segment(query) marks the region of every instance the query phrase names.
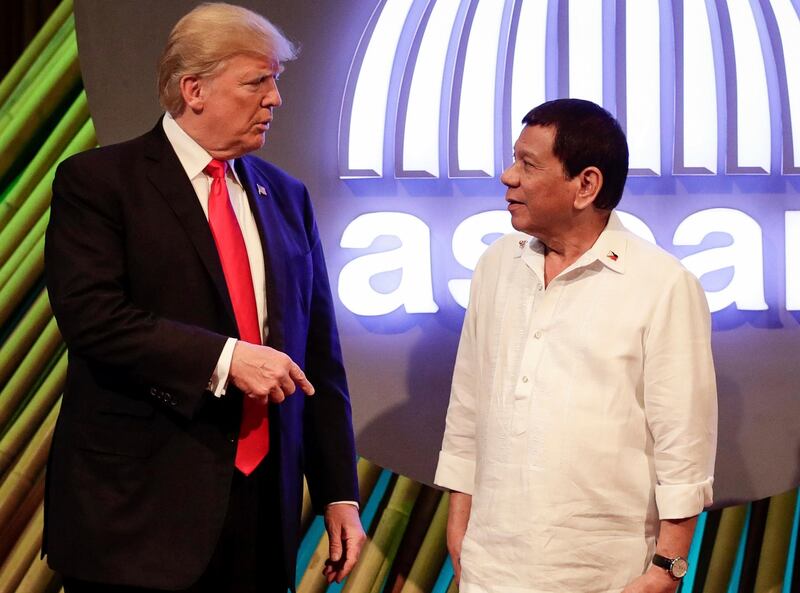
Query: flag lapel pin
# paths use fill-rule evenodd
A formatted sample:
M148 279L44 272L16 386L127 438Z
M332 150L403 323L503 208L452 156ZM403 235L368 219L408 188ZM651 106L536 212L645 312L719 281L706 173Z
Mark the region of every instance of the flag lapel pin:
M264 186L260 185L261 184L256 184L258 194L265 197L267 196L267 192Z
M607 257L613 261L617 261L619 256L613 251L609 251L607 254Z

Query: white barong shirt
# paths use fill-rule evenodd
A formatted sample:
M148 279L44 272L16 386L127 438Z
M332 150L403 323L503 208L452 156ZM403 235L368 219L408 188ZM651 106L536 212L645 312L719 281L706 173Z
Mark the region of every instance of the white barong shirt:
M435 479L440 486L472 495L471 513L462 551L461 593L572 593L617 592L647 569L653 553L660 520L693 517L711 502L716 439L716 386L710 344L710 316L705 295L697 279L671 255L627 231L614 213L593 247L544 287L544 244L519 232L504 236L489 247L477 265L457 356L443 442Z

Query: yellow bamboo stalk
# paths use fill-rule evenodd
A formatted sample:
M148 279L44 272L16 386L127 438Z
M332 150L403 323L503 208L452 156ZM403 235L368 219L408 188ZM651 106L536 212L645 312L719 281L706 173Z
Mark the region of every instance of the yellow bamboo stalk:
M61 394L65 383L67 367L67 354L65 350L51 371L36 391L31 400L13 424L0 440L0 474L4 473L23 448Z
M0 105L4 104L14 88L19 84L26 72L30 70L36 59L44 50L57 31L72 14L72 0L63 0L47 20L44 25L39 31L0 83Z
M47 561L35 555L33 560L27 571L18 586L17 593L27 592L40 593L46 593L51 590L59 577L47 564Z
M48 67L43 70L38 80L22 93L14 105L0 116L0 176L5 175L23 151L38 130L38 124L45 121L78 83L80 79L76 39L74 29L58 49Z
M400 475L396 482L388 503L381 517L373 537L366 542L359 562L349 577L343 589L343 593L378 593L387 575L408 523L413 507L422 485Z
M326 590L328 585L326 579L322 574L328 554L329 540L327 533L324 533L313 553L305 572L297 589L297 593L322 593Z
M44 236L49 219L49 208L45 212L33 226L30 231L5 262L0 265L0 291L8 283L20 267L27 256L35 249L37 244Z
M26 573L16 589L18 593L28 592L37 593L46 593L52 587L58 576L47 564L46 560L42 559L39 554L35 554L33 559Z
M441 570L447 553L446 542L446 530L449 501L449 493L444 493L440 500L433 518L407 578L400 593L427 593L431 591Z
M0 428L4 427L12 416L23 399L40 374L43 368L60 346L62 342L55 320L52 316L49 322L42 333L28 352L8 382L0 392Z
M324 533L314 551L297 590L298 593L323 593L328 585L326 580L322 573L325 561L328 557L329 549L329 539L327 533ZM382 469L378 466L364 458L360 458L357 465L359 488L359 495L363 506L369 498L381 473Z
M17 588L40 549L42 542L43 518L43 506L41 505L0 569L0 593L15 593ZM21 589L19 591L31 591Z
M0 346L0 385L4 385L8 377L40 334L52 316L47 290L43 289L6 340ZM4 423L0 421L0 428Z
M14 311L44 272L44 249L45 237L41 236L32 249L23 259L16 273L7 284L0 289L0 325L5 324Z
M11 520L0 532L0 565L3 562L17 541L41 503L43 499L45 488L45 471L42 471L38 477L34 486L28 493L16 510Z
M730 580L738 549L739 544L747 513L746 504L723 509L709 564L707 575L703 589L703 593L727 593Z
M96 145L96 136L92 121L88 119L60 155L56 162L39 182L34 189L15 212L0 234L0 263L5 262L30 230L47 210L50 204L52 193L52 184L57 164L72 154L88 149Z
M30 163L26 167L9 192L0 203L0 231L4 228L13 215L51 168L70 142L80 130L89 117L88 103L85 91L81 91L67 112L59 121L56 126Z
M0 484L0 529L5 527L22 501L34 485L35 479L45 466L52 438L52 434L60 406L60 399L59 399L10 471Z
M314 518L314 514L307 481L304 476L303 483L303 498L301 514L301 533L305 533Z
M764 536L762 542L753 593L780 593L783 589L783 584L797 498L797 489L771 497L766 522Z

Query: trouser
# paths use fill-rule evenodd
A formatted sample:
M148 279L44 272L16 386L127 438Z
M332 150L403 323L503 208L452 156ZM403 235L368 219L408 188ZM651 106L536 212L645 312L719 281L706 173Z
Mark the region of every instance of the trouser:
M203 574L191 587L181 590L185 593L286 593L287 589L279 525L279 510L277 498L277 470L269 455L256 470L248 477L235 470L227 512L219 541ZM160 589L150 589L81 581L65 576L63 580L65 593L162 593ZM191 504L192 492L187 492L186 504Z

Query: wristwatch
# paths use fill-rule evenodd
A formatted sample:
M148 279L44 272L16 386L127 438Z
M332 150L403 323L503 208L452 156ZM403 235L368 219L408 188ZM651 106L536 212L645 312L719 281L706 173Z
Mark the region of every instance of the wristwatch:
M685 576L688 570L688 563L686 559L680 556L669 558L656 553L652 559L652 564L667 571L673 580L679 580Z

